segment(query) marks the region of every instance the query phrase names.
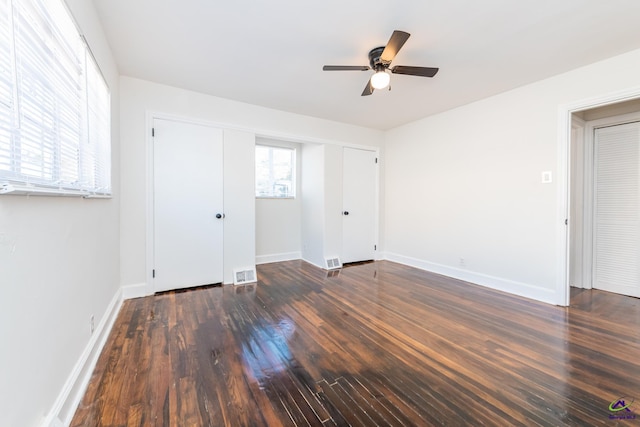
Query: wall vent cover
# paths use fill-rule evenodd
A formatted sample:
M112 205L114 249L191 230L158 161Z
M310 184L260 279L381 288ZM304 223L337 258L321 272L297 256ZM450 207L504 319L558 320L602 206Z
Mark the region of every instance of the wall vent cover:
M257 276L255 267L249 267L251 268L235 269L234 272L234 285L238 285L248 283L257 282Z
M342 263L338 257L334 257L330 258L326 258L325 260L326 268L330 270L333 269L338 269L342 267Z

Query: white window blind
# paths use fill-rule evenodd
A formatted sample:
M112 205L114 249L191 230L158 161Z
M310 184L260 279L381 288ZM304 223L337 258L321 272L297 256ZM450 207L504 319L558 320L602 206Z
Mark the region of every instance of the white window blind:
M8 173L11 169L10 153L13 129L14 117L14 105L15 69L13 65L13 56L12 41L13 39L10 0L0 0L0 173Z
M84 40L64 4L61 0L0 0L1 26L0 41L0 182L16 185L40 187L77 192L81 194L109 194L111 190L110 179L110 97L108 88Z

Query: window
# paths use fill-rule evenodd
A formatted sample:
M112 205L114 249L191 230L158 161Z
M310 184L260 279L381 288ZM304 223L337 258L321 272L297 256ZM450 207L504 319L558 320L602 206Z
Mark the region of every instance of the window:
M256 197L271 198L291 198L295 197L295 149L256 145Z
M1 188L40 188L49 192L108 195L111 191L110 162L110 96L108 88L90 51L62 0L0 0L0 184L4 184Z

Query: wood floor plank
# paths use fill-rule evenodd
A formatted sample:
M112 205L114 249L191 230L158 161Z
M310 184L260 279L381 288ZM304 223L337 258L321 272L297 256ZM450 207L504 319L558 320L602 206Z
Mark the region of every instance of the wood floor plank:
M395 421L394 417L390 416L386 410L370 395L366 393L362 393L364 390L354 387L353 383L359 384L352 379L341 377L335 382L345 394L351 398L358 408L358 412L362 412L367 415L374 425L392 425L392 421Z
M369 402L369 405L385 420L378 425L399 426L405 426L409 420L404 417L401 411L387 399L384 393L379 392L379 391L366 382L364 376L349 377L348 380L349 386L353 388L365 401Z
M340 389L336 387L337 382L330 384L323 380L319 382L319 384L328 406L331 407L336 420L341 420L338 424L364 427L374 424L372 422L366 414L358 411L356 406L344 393L340 393Z
M640 400L640 300L594 290L572 290L571 307L563 308L533 301L385 261L356 264L330 273L299 260L258 266L258 283L244 286L205 287L124 301L71 426L395 426L484 425L492 426L625 425L608 406L617 399ZM640 403L633 404L628 414L640 417Z

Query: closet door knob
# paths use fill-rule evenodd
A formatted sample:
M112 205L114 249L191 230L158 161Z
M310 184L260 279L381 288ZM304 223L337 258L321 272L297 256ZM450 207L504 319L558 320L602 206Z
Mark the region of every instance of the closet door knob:
M349 214L349 212L348 211L344 211L343 214L343 215L348 216Z
M221 219L225 217L225 215L223 214L218 213L217 215L216 213L216 218L219 219Z

